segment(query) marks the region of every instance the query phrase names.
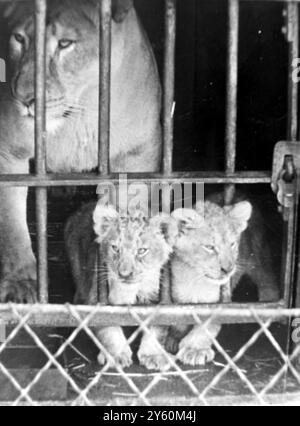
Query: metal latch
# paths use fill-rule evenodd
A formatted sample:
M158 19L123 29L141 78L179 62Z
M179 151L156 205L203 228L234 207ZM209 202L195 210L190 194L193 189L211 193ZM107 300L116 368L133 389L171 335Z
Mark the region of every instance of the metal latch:
M299 187L298 182L298 178L300 175L300 142L286 142L278 142L275 147L273 157L272 180L271 184L273 192L277 194L278 202L284 207L290 208L294 203L294 199Z

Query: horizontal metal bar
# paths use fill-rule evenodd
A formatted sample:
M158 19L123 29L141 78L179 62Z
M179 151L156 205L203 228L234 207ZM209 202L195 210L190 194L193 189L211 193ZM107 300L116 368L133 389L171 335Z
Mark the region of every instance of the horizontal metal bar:
M219 321L217 322L230 324L239 323L257 323L254 313L263 320L271 319L275 322L294 317L300 317L300 309L284 309L285 303L281 301L278 303L262 304L264 303L254 304L202 305L179 305L169 306L163 305L150 307L142 306L135 307L97 306L79 306L73 307L83 320L92 313L91 319L88 323L89 327L111 326L115 325L130 326L138 325L138 321L130 313L137 314L142 321L152 315L151 324L173 325L179 322L181 324L195 324L194 314L198 315L203 320L209 319L213 313L218 315L213 317ZM27 323L32 326L43 327L51 326L56 327L75 327L79 325L77 320L74 317L68 305L13 305L14 309L22 316L30 314ZM0 322L5 325L15 324L19 322L19 318L14 313L11 305L0 305Z
M217 396L209 394L204 397L207 405L214 407L223 406L237 407L242 406L261 406L256 395L242 393L238 395L226 395L224 389L224 393ZM158 394L158 395L151 391L151 395L147 395L147 400L151 406L180 407L185 406L194 407L206 405L198 397L190 396L175 396L172 391L172 397L166 393ZM106 406L133 406L140 405L140 400L138 395L114 396L109 395L107 397L103 394L97 396L97 399L92 399L93 406L105 407ZM292 392L266 394L263 398L266 404L272 406L298 406L300 399L300 393L296 391ZM44 407L68 407L74 405L74 399L60 401L56 400L43 400L38 403ZM31 406L30 402L24 401L18 402L18 407L24 407ZM0 406L11 406L13 401L0 401ZM127 377L136 377L134 373L127 373ZM107 373L103 372L102 377L115 373ZM168 377L168 373L162 373L162 376ZM199 375L201 371L200 369L197 373Z
M206 184L227 184L231 183L238 184L271 184L271 172L267 171L252 171L250 172L239 172L229 175L222 172L175 172L168 176L158 173L152 173L128 174L128 183L140 181L147 183L155 183L164 182L175 183L202 182ZM22 187L29 186L27 187L76 186L91 186L99 184L101 182L107 182L118 183L119 175L113 174L106 176L100 176L96 173L68 174L49 174L40 177L35 175L21 174L0 175L0 187L6 187L13 186Z

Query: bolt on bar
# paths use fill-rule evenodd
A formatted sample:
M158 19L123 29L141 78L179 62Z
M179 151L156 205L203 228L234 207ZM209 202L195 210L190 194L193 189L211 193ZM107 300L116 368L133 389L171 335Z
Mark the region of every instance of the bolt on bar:
M110 172L110 107L111 65L111 28L112 6L112 0L100 0L99 33L99 55L100 59L99 70L99 149L98 170L101 177L108 177ZM107 286L102 284L101 272L100 272L104 256L103 248L100 247L97 256L97 265L98 299L100 303L107 304L108 293Z
M237 137L236 133L237 129L237 101L238 79L238 56L239 34L239 0L229 0L228 9L228 23L229 27L228 32L228 52L227 75L227 92L226 115L226 127L225 142L226 146L225 150L226 166L226 173L231 174L235 172L236 166L236 143ZM235 189L234 185L228 185L225 190L225 203L230 204L233 198Z
M176 36L176 0L165 0L165 36L164 59L163 88L163 176L167 177L171 175L173 171L173 147L174 125L174 116L175 104L174 100L175 96L175 58ZM161 295L160 299L162 304L171 304L171 280L170 267L168 264L164 271L164 279L162 280L161 291ZM162 198L163 210L168 211L171 204L171 196L170 191L165 191L163 188L162 193Z
M45 109L45 100L46 52L46 21L47 5L46 0L35 0L35 45L36 49L35 56L35 94L36 98L35 109L35 147L36 175L39 179L45 177L46 173L46 133L45 128L46 124ZM47 228L47 188L41 187L36 187L36 207L37 229L37 256L38 262L37 266L38 288L39 301L42 303L48 303L48 271Z

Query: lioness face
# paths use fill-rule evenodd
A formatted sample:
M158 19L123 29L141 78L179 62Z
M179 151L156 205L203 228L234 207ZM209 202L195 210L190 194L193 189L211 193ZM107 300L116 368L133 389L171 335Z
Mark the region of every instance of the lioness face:
M46 45L46 98L47 130L56 130L62 123L64 118L69 118L80 113L95 113L98 109L99 50L99 15L98 2L93 0L81 0L77 1L63 0L53 0L48 2ZM10 60L12 72L11 89L21 115L33 123L35 101L34 80L34 59L35 55L34 26L34 14L32 2L20 2L12 16L12 28L10 40Z

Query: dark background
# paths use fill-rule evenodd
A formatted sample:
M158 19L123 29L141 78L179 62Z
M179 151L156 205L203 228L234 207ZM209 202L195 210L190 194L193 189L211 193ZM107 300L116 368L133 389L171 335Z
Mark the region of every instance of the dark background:
M176 64L176 105L175 128L175 148L174 161L176 170L203 170L224 169L224 154L225 104L227 37L227 0L178 0L178 14ZM286 137L287 86L287 51L288 45L281 31L284 21L282 14L283 4L276 2L269 2L242 1L240 5L240 34L238 128L238 166L240 170L271 169L272 148L276 142ZM161 71L163 54L164 38L164 0L135 0L136 7L149 36ZM0 19L0 57L5 58L5 51L7 43L5 25Z
M175 121L175 169L191 170L224 169L224 148L227 40L228 21L227 17L228 3L224 0L178 0L178 15L176 62L176 99L177 103ZM282 13L284 5L280 3L267 2L242 1L240 7L238 121L238 139L237 165L240 170L256 170L271 169L272 148L276 142L286 137L287 85L288 44L282 32L284 21ZM164 4L163 0L136 0L136 6L153 44L160 68L163 51L164 26L162 17Z

